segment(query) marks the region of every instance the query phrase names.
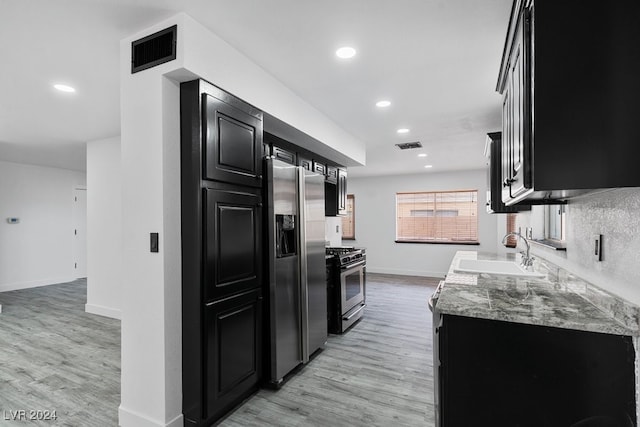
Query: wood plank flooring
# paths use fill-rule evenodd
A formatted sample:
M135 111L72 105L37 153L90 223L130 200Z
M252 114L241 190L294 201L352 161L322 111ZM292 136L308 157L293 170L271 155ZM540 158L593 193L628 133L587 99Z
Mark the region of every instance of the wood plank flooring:
M117 426L118 408L120 401L120 321L86 313L83 308L86 301L86 279L81 279L68 283L0 293L3 311L0 315L0 426L91 426L100 427ZM56 411L57 421L11 421L11 411L26 410L28 415L30 410Z
M331 335L325 349L277 391L262 389L219 424L226 427L271 426L433 426L433 401L431 316L426 301L438 283L435 279L367 274L367 305L365 317L344 335ZM85 313L86 281L79 280L64 284L0 293L3 311L0 315L0 426L18 426L26 423L2 419L11 410L55 410L58 418L55 422L28 422L34 426L86 426L104 427L117 426L117 411L120 400L120 321Z
M277 391L262 389L219 424L226 427L269 426L434 426L433 393L431 315L426 305L439 280L424 278L367 274L367 306L364 318L344 335L331 335L324 350Z

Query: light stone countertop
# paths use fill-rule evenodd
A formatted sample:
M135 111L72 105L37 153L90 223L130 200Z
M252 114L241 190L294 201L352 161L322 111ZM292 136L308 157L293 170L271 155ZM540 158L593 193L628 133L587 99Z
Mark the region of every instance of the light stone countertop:
M436 303L436 308L440 313L528 324L619 335L640 336L640 307L604 291L561 268L543 259L535 259L533 270L547 274L545 279L531 279L482 274L469 274L453 273L459 259L510 260L519 260L520 255L509 254L502 255L472 251L458 251L454 257Z

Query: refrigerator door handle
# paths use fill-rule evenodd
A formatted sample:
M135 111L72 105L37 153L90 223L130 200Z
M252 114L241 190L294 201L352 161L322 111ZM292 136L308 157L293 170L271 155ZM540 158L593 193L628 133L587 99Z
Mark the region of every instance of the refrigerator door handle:
M299 244L300 282L300 300L301 314L300 318L301 324L301 347L302 362L306 364L309 360L309 342L308 303L307 258L306 235L306 215L307 217L305 198L305 170L301 167L297 167L298 204L299 202L298 211L299 216L298 227Z

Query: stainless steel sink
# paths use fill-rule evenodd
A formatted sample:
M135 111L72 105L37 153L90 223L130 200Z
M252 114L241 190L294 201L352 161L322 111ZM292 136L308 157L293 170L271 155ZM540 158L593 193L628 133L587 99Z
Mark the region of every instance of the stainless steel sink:
M454 268L455 273L487 274L518 277L535 278L541 278L545 277L545 274L533 271L526 270L523 266L515 262L509 261L485 260L464 259L460 259L458 263Z

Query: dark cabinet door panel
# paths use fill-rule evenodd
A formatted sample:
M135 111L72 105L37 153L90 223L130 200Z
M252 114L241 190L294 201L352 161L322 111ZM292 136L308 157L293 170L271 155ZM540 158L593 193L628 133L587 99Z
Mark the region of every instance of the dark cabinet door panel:
M337 177L337 181L335 183L330 180L325 181L325 216L334 216L347 215L347 173L346 169L338 168L336 173Z
M338 168L334 166L327 166L326 180L329 182L337 183L338 177Z
M347 215L347 171L344 169L338 169L338 215Z
M296 163L296 155L295 153L285 149L275 146L273 148L273 153L272 155L277 159L293 165L297 164Z
M262 299L260 290L254 290L208 304L205 309L206 335L206 400L207 418L211 417L216 418L225 412L239 400L257 387L261 372L261 357Z
M326 166L325 164L314 160L313 163L313 172L315 172L321 175L326 176Z
M312 160L310 159L305 158L299 155L298 156L298 160L297 164L307 170L312 170Z
M636 425L635 376L635 352L631 337L450 315L442 315L437 332L439 373L440 413L441 426L538 426L561 427L573 425L623 426Z
M262 211L260 195L256 193L250 193L247 188L244 192L231 187L219 186L223 188L204 188L205 212L204 216L205 228L205 264L204 271L205 297L207 301L261 286L261 231Z
M208 94L203 94L203 106L205 122L203 129L205 133L204 178L206 179L252 186L261 186L262 170L262 121L257 117L232 106Z
M263 219L261 177L263 156L271 149L263 143L262 111L202 80L181 83L181 159L182 305L182 403L185 426L211 426L256 389L262 375L262 280L263 276L262 248Z

